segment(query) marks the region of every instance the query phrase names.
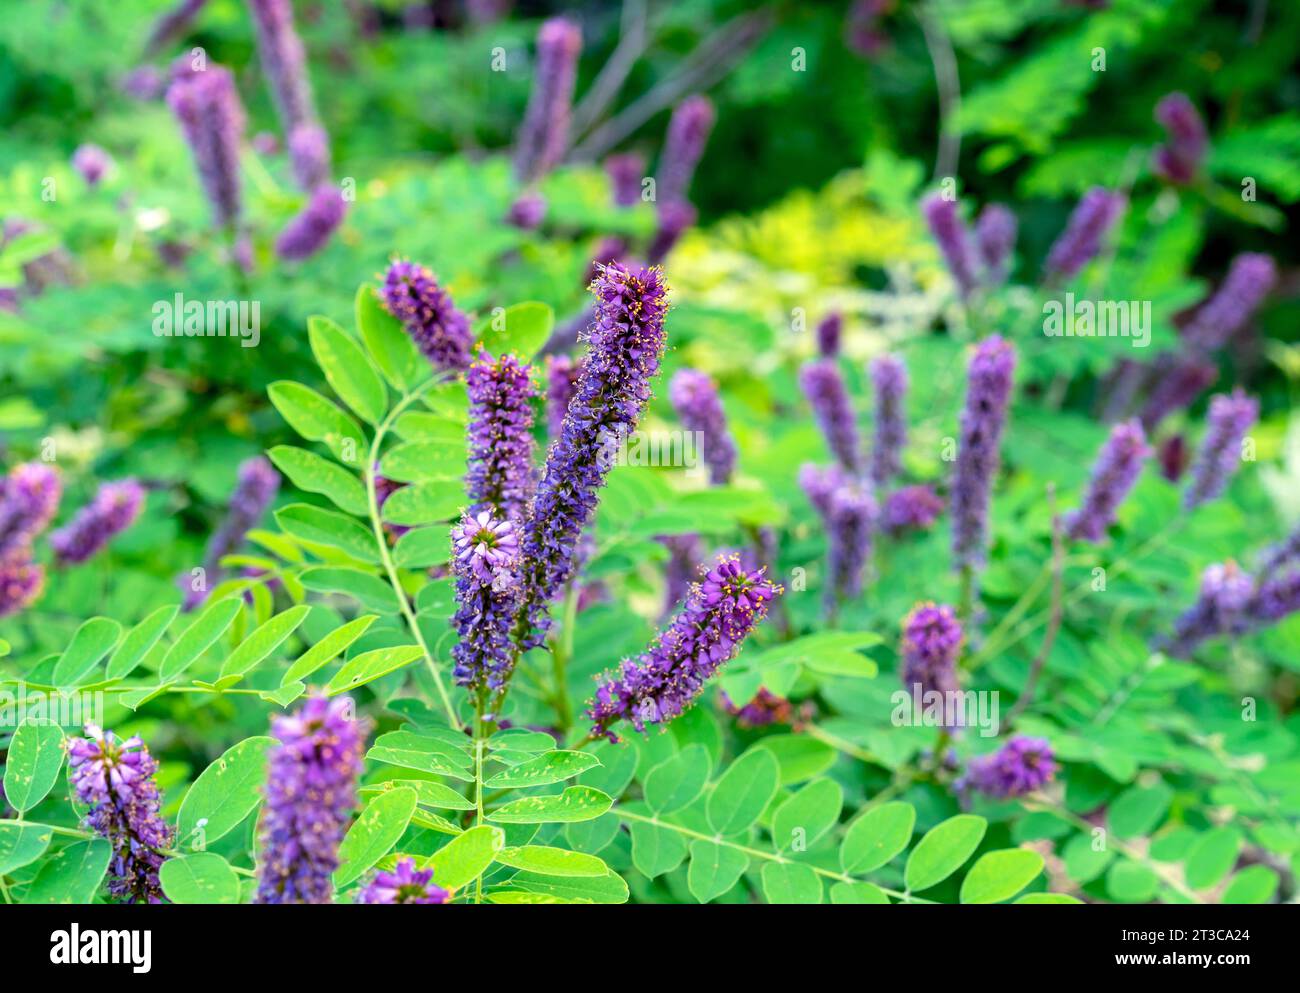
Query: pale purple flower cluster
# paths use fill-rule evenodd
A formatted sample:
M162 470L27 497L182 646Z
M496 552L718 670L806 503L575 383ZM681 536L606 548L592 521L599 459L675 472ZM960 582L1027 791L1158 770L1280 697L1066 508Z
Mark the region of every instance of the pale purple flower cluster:
M1234 257L1225 280L1206 303L1199 307L1184 330L1184 337L1191 345L1208 351L1223 347L1235 333L1246 324L1275 284L1277 277L1276 264L1271 256L1261 253L1243 253Z
M675 107L670 119L656 177L656 199L660 206L687 200L690 184L717 117L712 102L705 96L695 95L685 99Z
M1043 272L1049 282L1059 282L1072 278L1097 255L1107 234L1123 213L1125 202L1123 196L1101 187L1093 187L1086 192L1072 213L1065 229L1050 248Z
M1300 525L1296 526L1283 540L1265 550L1259 561L1259 575L1261 580L1266 581L1274 575L1278 570L1287 565L1300 562Z
M540 227L546 215L548 203L544 195L537 191L529 190L523 192L512 202L505 219L508 224L524 231L531 231Z
M194 20L206 5L209 0L179 0L174 6L157 17L151 30L145 46L145 53L150 56L160 51L188 31Z
M685 368L678 371L671 380L669 392L671 402L686 429L702 437L702 456L709 470L712 485L724 485L730 481L737 460L737 449L729 430L716 383L706 373L693 369Z
M744 728L754 728L779 724L788 725L792 723L794 718L794 707L788 699L773 694L765 687L760 687L756 695L747 703L742 706L736 706L724 691L721 695L722 703L727 713L736 718L738 724Z
M59 565L78 564L86 561L104 548L111 539L132 525L138 517L144 502L144 490L133 478L102 485L93 500L79 511L71 523L51 533L49 541Z
M818 353L822 358L835 358L840 352L843 323L843 315L838 311L831 311L818 324L816 330Z
M1016 242L1018 227L1016 216L1006 207L997 203L986 205L979 214L975 228L975 238L986 284L993 287L999 286L1005 281L1010 269L1012 254Z
M874 442L871 454L870 475L873 484L879 487L886 486L901 469L901 455L906 439L906 415L904 403L908 383L906 367L901 359L886 354L873 360L869 366L875 394L875 427Z
M278 493L281 478L268 459L261 455L244 460L238 467L236 488L230 500L226 514L221 524L212 534L207 544L202 563L204 581L197 590L189 574L179 577L178 583L185 592L184 609L191 610L203 603L222 576L221 559L236 552L243 543L248 532L255 527Z
M452 530L452 549L458 609L451 622L461 637L452 650L455 680L460 684L476 689L486 688L497 690L504 686L510 675L513 663L510 632L519 597L520 546L515 522L494 517L487 509L474 514L467 513Z
M1141 423L1146 431L1151 432L1172 412L1186 408L1206 389L1214 384L1219 374L1217 366L1209 362L1190 359L1173 358L1167 361L1156 361L1155 366L1156 380L1139 415Z
M525 515L533 484L533 421L532 400L536 393L531 374L531 367L509 354L494 359L483 350L466 373L469 407L467 492L474 509L487 509L510 520L519 520Z
M423 355L439 370L463 370L469 367L472 332L468 317L456 307L449 294L440 287L433 274L427 268L405 260L395 259L387 271L381 293L381 298L387 310L400 321Z
M1154 114L1156 121L1164 127L1167 135L1166 142L1155 149L1153 166L1155 173L1173 184L1186 185L1192 182L1200 172L1207 150L1208 142L1205 126L1195 106L1184 93L1174 92L1165 96L1157 103Z
M812 464L804 464L799 471L799 484L816 510L824 517L830 513L831 497L837 489L852 484L853 480L839 465L819 466Z
M825 522L828 538L828 568L830 583L825 591L828 608L833 608L835 603L856 597L861 593L864 575L871 551L873 532L877 517L877 506L871 495L865 488L855 484L838 487L830 494Z
M339 867L338 849L356 802L356 783L362 770L367 726L355 716L355 705L349 697L315 697L308 700L293 714L275 717L271 732L280 742L270 750L260 831L259 883L255 901L260 904L322 904L331 902L333 891L332 873Z
M1067 516L1065 525L1067 536L1074 540L1100 541L1115 518L1116 511L1137 480L1145 460L1151 453L1140 423L1135 420L1116 425L1101 449L1093 468L1088 488L1081 507Z
M230 229L237 225L242 210L239 153L246 123L246 117L230 72L220 65L212 64L202 71L178 71L167 92L167 102L179 122L190 149L216 225L220 228Z
M902 621L901 660L901 681L909 693L918 685L922 694L933 692L946 693L960 689L956 666L964 638L963 628L951 606L922 603L914 607Z
M347 204L341 190L328 183L322 183L313 190L306 204L288 223L277 238L275 250L278 257L287 261L300 261L310 257L323 249L346 216Z
M800 373L800 383L828 447L843 468L856 475L861 466L860 442L855 413L841 373L833 360L819 358L804 365Z
M547 356L546 363L547 386L546 395L546 403L548 434L551 439L557 439L560 435L564 419L581 374L582 362L567 355Z
M1193 467L1192 478L1184 495L1184 506L1190 510L1220 495L1242 460L1242 441L1259 416L1259 405L1256 399L1237 389L1231 394L1220 394L1212 397L1207 420L1207 428L1197 460Z
M56 469L39 462L17 464L4 478L0 478L0 559L28 549L32 541L47 528L57 511L62 492L61 480Z
M79 145L74 152L71 165L82 177L89 187L94 187L104 178L112 167L113 161L110 155L100 146L90 143Z
M641 185L645 176L645 158L638 153L632 152L611 155L604 161L604 168L611 182L614 202L619 206L631 206L640 201L642 189Z
M1014 348L999 336L991 336L978 345L969 366L966 402L961 418L959 448L951 493L953 554L955 568L981 567L986 559L989 530L988 514L994 477L1000 464L1000 443L1006 420L1016 360Z
M1187 656L1202 640L1226 633L1240 633L1249 625L1256 588L1255 580L1234 562L1210 564L1203 572L1198 600L1176 622L1172 636L1158 643L1163 648L1175 656Z
M922 201L922 211L931 233L939 247L955 285L963 298L968 298L978 285L978 266L975 248L968 230L960 214L957 201L946 197L940 193L933 193Z
M582 46L581 30L576 23L561 17L546 20L539 29L536 53L536 68L528 107L516 141L515 170L520 181L531 182L544 175L560 162L568 146L569 128L578 57Z
M895 534L909 530L925 530L932 525L944 508L944 503L931 486L919 484L900 488L889 494L885 501L882 512L882 526L888 531Z
M158 873L166 851L172 844L174 832L160 816L160 795L154 779L158 766L138 735L124 741L92 724L85 725L86 738L68 738L69 781L78 802L91 807L85 818L85 825L112 844L108 890L113 898L131 903L160 903L164 901Z
M767 613L770 602L784 590L766 579L764 569L746 571L735 557L721 557L692 590L683 609L640 657L624 660L614 674L607 674L599 684L587 713L593 721L592 734L618 740L612 726L626 719L640 732L649 724L665 724L682 713L697 700L709 678L738 653L744 640Z
M45 571L43 567L35 563L26 555L19 553L0 554L0 618L10 616L30 606L40 595L44 588Z
M309 121L296 124L288 134L287 143L291 167L299 186L305 190L316 190L330 180L330 152L327 133L319 124Z
M248 0L256 29L259 54L285 134L291 137L296 127L316 119L309 80L306 72L304 48L293 22L292 0Z
M997 752L971 760L965 773L956 785L963 792L974 789L994 799L1003 800L1019 797L1040 789L1053 779L1059 767L1055 760L1050 743L1045 739L1016 736L1007 741Z
M452 894L447 890L432 883L434 869L417 869L414 858L405 858L398 861L393 871L378 871L357 897L357 904L445 904L450 902Z

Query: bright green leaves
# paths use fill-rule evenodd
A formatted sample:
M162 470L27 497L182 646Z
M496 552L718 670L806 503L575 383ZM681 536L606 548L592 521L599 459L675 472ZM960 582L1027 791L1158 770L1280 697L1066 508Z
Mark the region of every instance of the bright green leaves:
M531 787L552 784L578 775L598 765L600 760L584 752L556 750L544 753L490 777L485 784L490 789Z
M727 768L708 797L707 816L711 826L721 835L733 835L748 829L764 811L778 789L779 767L775 758L769 750L755 748L749 750Z
M339 848L339 867L334 874L335 886L344 886L357 879L392 849L405 831L415 811L417 800L416 791L406 788L398 788L380 794L372 798L349 829Z
M691 744L651 771L645 780L645 801L656 813L667 814L685 807L698 797L709 777L711 770L711 761L703 745Z
M10 805L21 814L31 809L41 802L54 786L64 760L63 731L55 724L37 723L28 720L17 728L9 744L3 780L4 792Z
M478 342L494 357L514 352L524 363L530 361L547 341L554 325L554 313L548 305L538 302L525 302L496 311L485 320L478 330Z
M380 561L373 533L352 517L306 504L291 504L274 512L276 521L285 532L304 541L330 546L365 562L376 563Z
M413 663L423 655L423 650L417 646L398 646L372 650L356 656L345 663L327 684L325 690L327 695L332 696L355 689L372 681Z
M55 667L53 674L54 683L61 687L73 686L92 669L116 646L121 633L121 627L117 622L107 618L95 617L84 622L76 631L70 643Z
M23 892L22 902L30 904L82 904L91 902L107 870L111 854L111 846L107 841L97 838L93 840L76 842L57 851L46 860Z
M820 779L809 783L784 802L775 812L771 829L774 846L781 852L802 852L811 847L837 823L843 802L843 793L838 783L828 779Z
M442 738L422 735L409 731L395 731L380 736L366 755L367 761L378 761L405 768L442 775L467 782L473 782L471 770L472 760L466 748L458 747Z
M0 820L0 878L37 860L48 849L52 836L52 830L44 825L34 824L16 824L6 820Z
M1242 840L1240 832L1236 828L1224 826L1212 829L1204 834L1191 849L1185 864L1186 883L1193 889L1204 889L1214 885L1223 879L1236 863Z
M246 818L260 802L268 749L275 744L275 739L263 736L247 738L231 747L201 773L190 788L182 802L177 820L178 846L203 848L222 838Z
M171 902L178 904L235 904L239 902L240 890L239 877L224 858L212 853L201 852L168 859L160 866L159 877L164 894Z
M307 605L298 605L270 618L249 635L226 659L220 671L222 677L230 675L243 675L268 657L295 631L305 618L310 609Z
M371 424L378 424L387 410L387 394L383 383L366 353L339 325L325 317L314 316L308 319L308 331L311 348L332 389L354 412Z
M387 311L372 286L364 284L358 289L355 300L355 319L368 352L391 385L399 391L406 391L428 376L431 370L400 322Z
M1125 791L1111 803L1107 811L1107 820L1111 833L1122 839L1148 835L1158 826L1168 810L1173 797L1173 791L1163 783L1157 782L1154 786L1148 787L1135 786Z
M356 421L332 402L307 386L291 381L280 381L269 385L268 394L272 403L297 434L308 440L324 443L339 461L349 465L359 465L365 449L364 437Z
M338 464L307 450L293 446L281 445L270 448L267 453L272 461L300 490L324 495L343 511L358 516L368 515L368 497L364 486L358 477Z
M594 819L609 810L614 802L607 794L590 787L570 786L558 795L527 797L508 802L487 816L489 820L499 823L531 824L536 823L567 823Z
M466 459L466 446L463 438L456 441L409 441L395 446L382 457L379 470L380 474L394 481L415 483L459 480L465 475Z
M366 631L376 618L374 615L367 615L353 620L331 632L302 654L289 668L283 677L281 685L286 686L298 681L303 681L343 651Z
M594 856L552 847L530 845L514 848L505 848L496 853L495 860L503 865L544 875L559 876L587 876L602 877L610 871L607 865L600 859Z
M204 608L168 651L159 670L159 676L164 681L171 681L176 679L225 633L241 609L242 601L237 598L229 598L212 603Z
M998 903L1016 895L1042 871L1044 860L1039 853L1026 849L1009 849L986 853L977 860L963 880L960 892L960 902L970 904Z
M987 823L985 819L976 815L961 814L942 822L925 834L910 855L905 868L904 877L908 890L918 892L936 885L957 871L976 850L986 831Z
M482 874L505 847L505 833L499 828L488 825L480 825L467 830L455 838L425 862L425 866L434 869L433 882L445 888L454 889L464 886Z
M766 863L762 869L761 878L763 893L768 902L774 904L817 904L822 901L823 891L821 878L809 866L793 863Z
M749 865L749 857L735 847L707 840L698 839L691 842L687 881L689 891L701 903L706 903L730 891Z
M915 809L909 804L895 801L868 810L850 824L840 851L841 864L845 872L852 875L870 872L888 863L906 848L911 840L916 816Z
M177 615L179 606L165 606L154 611L132 629L122 640L109 660L106 670L106 679L122 678L130 674L139 664L153 647Z

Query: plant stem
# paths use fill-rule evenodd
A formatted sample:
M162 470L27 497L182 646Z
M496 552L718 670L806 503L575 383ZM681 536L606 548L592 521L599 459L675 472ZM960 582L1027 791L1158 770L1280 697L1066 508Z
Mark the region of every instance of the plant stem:
M1056 510L1055 484L1049 483L1047 487L1047 496L1052 519L1052 552L1051 561L1052 577L1051 612L1046 633L1039 651L1032 661L1024 688L1005 720L1009 727L1031 702L1044 665L1051 652L1062 621L1063 562L1064 558L1061 522Z

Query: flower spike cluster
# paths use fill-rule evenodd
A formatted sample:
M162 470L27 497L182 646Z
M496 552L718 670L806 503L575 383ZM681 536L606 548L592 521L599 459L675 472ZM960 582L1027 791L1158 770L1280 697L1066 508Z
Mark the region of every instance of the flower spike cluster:
M242 207L239 153L246 123L246 117L230 72L222 66L211 64L204 70L177 74L167 92L167 102L179 122L192 155L217 228L233 228L238 224Z
M451 621L461 637L452 650L455 679L459 684L473 688L501 689L509 678L513 662L510 633L519 597L520 546L515 524L511 521L494 517L488 510L472 515L467 513L452 531L452 551L458 609Z
M0 559L29 548L31 542L49 525L57 510L62 492L61 480L56 469L39 462L31 462L16 465L5 478L0 479Z
M1004 800L1022 796L1040 789L1052 780L1059 768L1047 739L1018 736L1011 739L995 753L972 760L963 776L956 785L960 792L976 790L993 799Z
M1157 148L1154 155L1154 171L1167 181L1179 185L1186 185L1192 182L1200 171L1209 145L1204 124L1195 106L1183 92L1173 92L1162 98L1156 105L1154 116L1167 132L1167 142Z
M513 355L504 355L494 360L483 350L466 374L469 408L467 493L474 508L490 508L493 513L511 520L522 520L531 494L533 479L533 423L532 400L536 393L531 376L531 366L522 363Z
M730 481L736 463L737 449L729 430L716 383L708 374L687 368L677 371L670 384L669 393L672 404L687 430L702 438L702 457L709 470L712 485L724 485Z
M832 311L823 318L818 324L816 330L818 353L822 358L834 358L840 354L843 324L843 315L838 311Z
M944 502L930 486L919 484L901 488L889 494L882 510L882 527L895 534L909 530L924 530L930 527L944 508Z
M801 386L829 448L843 468L850 473L857 474L861 461L859 434L854 410L842 376L832 359L818 359L804 365L800 373Z
M1184 338L1194 346L1208 351L1223 347L1249 320L1276 283L1278 270L1272 257L1262 253L1242 253L1235 257L1223 282L1210 299L1198 309L1184 331Z
M221 559L234 553L243 543L248 532L255 527L278 493L281 479L269 460L261 455L244 460L238 467L237 484L229 504L225 518L209 539L202 563L204 580L201 588L195 589L189 575L182 575L178 583L185 590L184 609L191 610L203 603L222 575Z
M535 76L528 106L516 141L515 170L520 181L530 182L543 176L559 163L567 149L571 111L578 59L582 44L581 31L577 24L561 16L545 21L540 27L537 40Z
M945 197L942 193L933 193L922 201L922 211L931 233L939 247L954 283L963 299L969 297L978 285L978 269L974 244L959 212L957 200Z
M869 492L858 484L838 487L830 496L826 524L828 535L828 569L831 579L826 591L828 608L837 602L854 598L861 594L866 566L870 558L873 533L877 518L877 505Z
M1093 468L1090 482L1082 506L1067 517L1065 525L1067 536L1075 540L1100 541L1115 518L1116 510L1136 482L1145 460L1151 453L1139 422L1135 420L1116 425L1102 448Z
M334 232L343 222L347 209L347 203L341 190L326 182L319 185L313 190L307 203L286 225L276 240L275 252L280 259L288 261L301 261L314 255L326 246Z
M715 122L716 115L712 102L705 96L695 95L685 99L675 107L670 119L660 160L656 182L656 198L661 205L688 200L689 186Z
M981 211L976 221L975 234L977 248L982 265L986 284L993 287L1001 286L1009 272L1018 230L1017 217L1006 207L997 203L986 205Z
M993 480L1000 463L1000 443L1005 424L1016 359L1014 348L999 336L991 336L978 345L969 366L966 402L961 418L960 443L952 489L952 546L955 568L975 568L983 565L987 553L989 504Z
M469 367L472 333L468 317L456 307L450 296L438 283L429 269L401 259L393 261L387 271L381 291L381 298L387 310L400 321L423 355L439 370L463 370Z
M1206 433L1198 459L1193 468L1191 481L1184 495L1184 507L1193 509L1221 494L1242 460L1242 441L1259 416L1259 403L1238 388L1231 394L1218 394L1211 399Z
M1125 207L1125 200L1121 195L1099 187L1093 187L1086 192L1070 216L1065 229L1050 248L1044 268L1047 279L1052 282L1060 282L1072 278L1097 255L1107 234L1120 217Z
M102 485L92 502L81 509L72 522L50 534L50 544L60 565L83 563L103 549L113 537L130 527L140 514L144 501L144 488L132 478Z
M433 869L417 869L415 859L405 858L398 861L393 871L378 871L358 896L356 902L360 904L445 904L451 901L451 892L432 883Z
M906 439L906 418L904 403L907 387L907 370L901 359L886 354L873 360L870 368L875 394L875 428L874 443L871 455L870 475L874 486L883 487L901 470L901 455Z
M951 606L926 603L916 605L902 621L901 666L902 684L909 690L918 685L923 694L932 692L947 693L959 689L956 665L964 637L963 628Z

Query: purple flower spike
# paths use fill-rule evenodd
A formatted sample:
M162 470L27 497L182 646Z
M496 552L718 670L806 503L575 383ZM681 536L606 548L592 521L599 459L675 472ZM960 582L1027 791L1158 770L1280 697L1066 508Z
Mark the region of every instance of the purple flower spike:
M486 508L511 520L521 520L525 513L533 484L532 400L536 393L531 377L531 366L521 364L514 355L506 355L494 360L483 350L466 374L469 402L467 494L476 509Z
M658 372L665 344L664 323L667 307L667 287L658 268L629 268L621 264L607 266L592 287L597 306L588 334L589 350L558 439L551 446L536 493L532 515L526 525L523 546L523 597L520 621L523 645L539 645L548 625L547 609L575 568L579 536L595 512L598 491L604 484L618 444L632 432L651 394L650 381Z
M61 480L56 469L39 462L31 462L16 465L6 477L0 480L0 559L31 544L34 538L44 531L57 511L62 492Z
M452 542L458 609L451 621L461 638L452 651L455 681L473 689L501 689L509 678L513 664L510 631L519 596L518 572L520 565L519 539L514 522L497 518L485 509L475 516L467 513L452 531Z
M143 507L144 490L134 479L127 479L102 485L92 502L81 509L72 522L51 533L49 541L59 565L82 564L104 548L111 539L132 525Z
M305 122L295 126L288 136L288 149L292 171L300 187L305 190L315 190L330 181L330 153L326 131L316 123Z
M548 434L551 439L557 439L560 435L570 401L576 389L581 372L582 362L565 355L547 356L546 362L547 380L546 402Z
M164 903L158 872L173 839L173 832L159 814L160 797L154 778L158 765L138 736L123 741L91 724L86 725L87 738L68 738L69 780L78 802L90 806L84 825L111 843L112 853L109 869L109 893L115 899L130 903Z
M113 161L110 155L103 149L96 145L87 143L80 146L76 149L72 158L72 166L82 177L89 187L94 187L105 177L112 167Z
M1282 541L1270 546L1259 558L1259 576L1262 581L1266 581L1273 577L1281 568L1289 564L1300 562L1300 525L1297 525Z
M531 182L544 175L560 162L568 148L569 128L578 59L582 44L581 31L576 23L561 17L546 20L540 27L537 40L535 76L526 114L516 141L515 170L520 182Z
M1185 94L1175 91L1157 102L1154 117L1167 131L1167 142L1156 149L1153 167L1157 175L1174 184L1186 185L1192 182L1200 172L1207 149L1208 141L1204 124L1195 106Z
M904 402L908 382L906 368L901 359L887 355L873 359L870 368L875 394L875 428L874 443L871 455L870 476L875 486L882 487L889 483L901 468L901 455L906 437L906 417Z
M512 202L505 219L508 224L521 230L528 231L536 230L544 221L548 207L547 199L541 193L534 191L524 191Z
M928 226L943 255L949 272L963 299L968 298L977 286L977 265L974 245L958 209L957 201L948 199L939 193L933 193L922 201L922 211Z
M259 884L255 902L261 904L326 904L333 899L332 873L339 867L338 849L356 802L356 782L362 770L367 725L355 716L353 700L344 696L310 698L294 714L275 717L271 732L280 742L269 751L265 799L260 828Z
M910 691L919 685L921 695L932 692L946 693L958 690L959 686L956 667L964 637L963 629L951 606L922 603L913 608L902 622L902 638L900 654L902 662L901 677L904 687Z
M716 114L712 103L706 96L696 95L683 100L672 113L660 159L656 184L656 199L661 205L687 200L690 184L715 122Z
M44 568L32 562L30 547L20 546L0 555L0 618L11 616L29 607L43 592L45 575Z
M645 158L636 152L610 155L603 164L612 186L614 203L619 206L632 206L642 199L642 183L645 176Z
M841 486L831 493L826 521L828 533L828 569L830 581L826 591L827 604L831 606L840 601L855 598L861 593L866 566L870 557L873 531L877 515L877 507L870 494L857 485Z
M885 529L895 534L910 530L924 530L930 527L944 508L944 502L934 491L932 487L924 485L912 485L895 491L886 498L882 515L882 523Z
M404 858L399 861L392 871L378 871L357 898L357 904L445 904L450 902L452 893L432 883L433 869L418 870L414 858Z
M1203 572L1198 600L1176 622L1172 637L1159 643L1164 650L1177 657L1187 657L1205 639L1226 633L1244 630L1252 604L1252 597L1256 585L1253 578L1239 568L1234 561L1208 566Z
M175 77L167 92L167 102L180 123L218 228L230 228L237 224L241 211L239 151L247 121L230 72L212 63L204 71L182 72Z
M702 439L701 451L713 485L724 485L731 480L737 457L736 445L730 434L716 383L706 373L687 368L677 371L671 382L669 392L672 404L686 429Z
M1050 744L1044 739L1017 736L1011 739L995 753L972 760L957 787L962 792L974 789L994 799L1003 800L1019 797L1040 789L1053 779L1058 769Z
M1218 496L1223 490L1241 462L1241 443L1259 416L1259 405L1256 399L1237 389L1231 394L1218 394L1211 399L1206 433L1184 500L1185 507L1190 510Z
M433 274L426 268L405 260L394 260L387 271L381 295L387 311L399 319L423 355L439 370L463 370L469 367L472 332L468 317L455 306L449 294L440 287Z
M838 356L840 351L843 323L843 315L837 311L833 311L825 316L818 324L816 330L818 353L823 358L834 358Z
M685 232L695 224L697 217L697 210L687 201L670 201L661 204L657 214L658 225L647 251L647 257L651 265L661 264L667 257Z
M1014 348L999 336L990 336L977 346L968 370L968 384L965 407L961 416L960 443L952 487L953 553L954 565L957 569L982 567L986 557L989 532L988 514L993 482L1000 463L1000 443L1006 420L1016 360Z
M666 724L689 708L701 694L707 681L740 651L743 641L766 615L770 602L784 590L766 580L763 569L746 571L734 556L721 558L692 590L683 609L640 657L624 660L615 672L602 678L587 712L594 723L592 733L618 741L612 726L625 719L640 732L648 724Z
M1101 450L1093 467L1090 483L1081 507L1067 516L1065 523L1067 536L1074 540L1100 541L1115 518L1116 510L1136 482L1145 460L1151 453L1140 423L1135 420L1116 425Z
M184 600L184 610L192 610L204 602L223 574L221 559L236 552L244 543L247 533L255 527L278 493L281 478L268 459L259 455L245 460L239 465L236 487L229 504L225 518L209 539L203 558L203 582L197 590L190 574L182 575L177 582L186 593Z
M1007 278L1016 241L1018 228L1016 216L1005 206L998 204L990 204L985 206L977 218L975 233L977 247L984 271L984 282L991 287L1000 286Z
M294 25L291 0L248 0L255 26L260 58L284 132L290 136L299 125L316 120L310 84L306 71L304 48Z
M313 256L327 245L334 232L344 220L348 208L342 192L330 184L326 183L317 187L312 193L308 202L301 211L290 220L277 239L275 249L278 258L289 261L301 261Z
M1145 430L1150 434L1172 412L1186 408L1206 389L1215 383L1219 374L1217 366L1208 362L1176 359L1169 362L1156 362L1157 379L1140 413L1140 420Z
M1276 264L1270 255L1259 253L1241 253L1233 259L1225 280L1211 298L1197 310L1184 332L1185 339L1195 347L1209 351L1223 347L1249 320L1275 284L1277 277Z
M800 373L801 386L829 448L844 469L853 474L858 473L861 463L860 446L855 414L841 374L833 360L821 359L805 364Z
M829 516L831 505L831 496L838 489L851 483L851 477L837 465L819 466L812 464L806 464L801 467L799 474L799 483L812 504L823 518Z
M1050 249L1044 269L1048 282L1060 282L1072 278L1100 252L1103 240L1122 214L1126 203L1123 197L1102 187L1093 187L1085 193L1071 215L1065 229Z

